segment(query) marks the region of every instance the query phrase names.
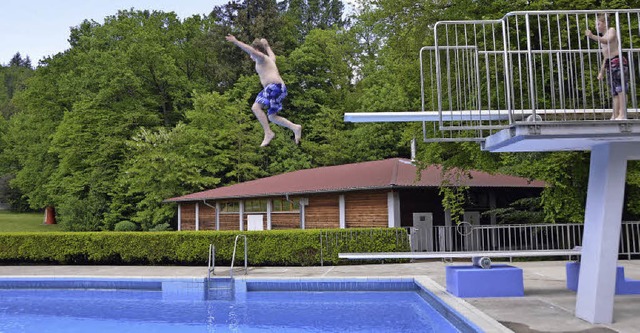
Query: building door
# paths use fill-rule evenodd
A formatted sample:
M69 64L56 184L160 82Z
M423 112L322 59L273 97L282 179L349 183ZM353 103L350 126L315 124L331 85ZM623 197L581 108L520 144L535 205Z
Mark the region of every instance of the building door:
M433 252L433 214L429 212L424 212L420 213L413 213L413 228L411 236L412 251L422 252L426 251Z

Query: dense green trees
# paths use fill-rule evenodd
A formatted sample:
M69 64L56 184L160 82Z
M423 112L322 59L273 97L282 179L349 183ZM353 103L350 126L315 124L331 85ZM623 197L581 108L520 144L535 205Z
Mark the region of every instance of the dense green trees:
M16 55L8 66L0 66L0 172L9 183L14 205L25 203L33 209L56 205L59 221L69 230L111 230L122 221L134 223L139 230L165 230L173 220L176 208L161 201L173 196L305 168L408 155L410 138L422 136L420 127L404 124L349 124L342 121L344 112L416 110L420 108L420 85L417 54L421 46L432 44L432 24L443 19L499 18L499 11L552 8L545 2L466 1L450 3L427 1L382 0L358 2L354 15L346 20L342 1L333 0L243 1L215 8L210 15L179 19L175 14L155 11L119 11L102 22L85 21L70 30L71 49L46 59L34 70L29 59ZM420 144L419 155L421 161L514 174L545 180L551 185L542 199L547 220L581 221L588 166L588 153L535 154L487 154L471 143ZM258 148L263 133L249 108L260 86L249 57L223 39L229 32L248 42L259 36L270 40L289 91L283 112L286 117L304 126L301 146L294 145L290 131L272 125L277 137L268 148ZM636 165L631 166L629 204L635 204L640 182ZM583 6L601 5L589 2Z

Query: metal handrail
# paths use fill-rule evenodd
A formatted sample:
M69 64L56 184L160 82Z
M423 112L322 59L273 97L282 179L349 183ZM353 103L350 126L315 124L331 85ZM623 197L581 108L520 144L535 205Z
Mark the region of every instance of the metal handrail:
M240 236L244 238L244 260L245 270L245 274L246 276L248 271L247 264L247 240L246 235L236 235L234 243L234 247L232 256L232 260L230 270L230 277L233 278L233 270L236 252L237 247L237 243Z
M211 275L214 274L215 264L215 246L211 242L209 249L208 268L208 279L211 279Z
M483 251L512 251L545 250L567 250L582 245L584 223L570 223L568 224L522 224L500 225L474 225L464 234L456 231L457 226L433 226L432 238L420 237L422 231L416 228L408 227L412 251L425 251L426 243L431 243L432 252ZM622 221L618 255L625 256L629 259L640 254L640 221Z

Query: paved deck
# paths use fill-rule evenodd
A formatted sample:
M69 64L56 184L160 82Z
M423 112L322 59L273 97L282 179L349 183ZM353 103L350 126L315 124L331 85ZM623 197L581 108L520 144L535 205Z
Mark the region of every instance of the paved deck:
M615 296L614 324L605 325L592 325L575 317L573 313L575 309L575 292L565 289L565 261L530 262L510 263L524 270L525 297L501 298L481 298L461 299L450 296L449 300L455 303L476 319L497 323L491 332L508 332L509 330L497 324L499 322L514 332L586 332L590 333L621 332L627 333L640 332L640 295ZM381 264L311 267L250 267L248 277L292 278L297 277L415 277L424 280L432 279L442 290L445 285L445 263L438 261L424 261L404 264ZM207 267L125 266L0 266L0 277L17 276L42 276L71 277L75 276L134 277L202 277L207 275ZM631 261L621 260L618 264L625 267L625 275L630 278L640 279L640 260ZM228 267L217 267L215 276L229 276ZM243 276L244 271L237 267L234 271L234 277ZM455 264L468 264L463 261Z

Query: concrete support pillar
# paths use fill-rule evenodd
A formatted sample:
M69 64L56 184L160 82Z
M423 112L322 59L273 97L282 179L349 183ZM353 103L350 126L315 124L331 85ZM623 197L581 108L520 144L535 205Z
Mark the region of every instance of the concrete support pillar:
M577 291L576 310L576 316L589 322L595 324L612 322L616 277L616 269L621 226L623 204L627 163L629 159L637 159L640 155L640 147L635 143L604 143L592 147L586 207L579 282Z
M272 230L272 217L273 205L273 201L272 199L268 199L267 202L267 230Z
M389 191L387 196L388 218L388 227L390 228L397 227L401 227L400 214L400 204L399 193L394 191Z
M199 208L199 204L197 201L195 204L195 229L196 231L200 230L200 217Z
M239 202L239 229L240 231L244 231L244 225L243 221L244 217L244 202L245 201L241 200Z
M215 205L215 230L219 231L220 229L220 208L221 206L219 202L216 202Z
M309 202L303 198L300 198L299 200L300 222L300 228L302 229L306 229L305 210L306 203Z
M345 229L346 227L346 208L345 195L340 193L339 198L339 228L341 229Z
M177 227L178 231L181 231L181 205L182 204L178 203L178 213L177 215L178 223Z

